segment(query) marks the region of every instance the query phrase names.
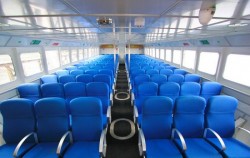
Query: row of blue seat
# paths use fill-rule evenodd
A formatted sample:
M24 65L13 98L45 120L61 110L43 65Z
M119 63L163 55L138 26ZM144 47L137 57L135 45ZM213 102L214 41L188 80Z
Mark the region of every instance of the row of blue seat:
M250 154L250 147L233 138L233 136L235 129L234 115L238 102L235 98L228 96L214 96L209 99L207 105L204 98L197 96L183 96L176 99L175 106L170 98L159 96L148 97L142 105L141 128L139 131L140 135L139 144L140 153L148 158L161 158L165 157L178 158L186 157L193 158L201 157L202 158L208 157L219 158L223 157L232 158L249 158Z
M6 143L6 144L0 147L0 157L3 158L19 157L28 158L50 158L54 157L77 158L97 158L105 147L106 146L105 141L106 137L105 134L106 130L103 130L102 121L103 121L102 114L102 104L100 99L91 97L83 97L74 99L70 102L71 120L67 110L65 100L61 98L44 98L39 100L34 104L31 100L19 98L3 101L0 105L0 111L3 117L3 137Z

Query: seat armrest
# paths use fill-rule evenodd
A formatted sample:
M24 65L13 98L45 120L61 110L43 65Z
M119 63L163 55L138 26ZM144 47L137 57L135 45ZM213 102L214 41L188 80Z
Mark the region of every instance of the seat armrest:
M134 106L134 103L135 97L133 92L131 92L131 105Z
M182 150L185 151L187 150L187 148L185 140L183 136L178 129L174 128L173 127L172 132L171 139L174 140L175 136L175 132L177 134L180 139L182 146Z
M34 136L35 143L37 144L38 142L37 134L35 132L31 132L33 133L30 133L23 138L22 139L18 144L15 149L13 153L13 157L17 157L18 152L20 149L22 145L30 136Z
M138 121L138 117L139 113L138 115L138 110L136 106L134 106L134 113L133 118L134 116L134 122L137 123Z
M107 115L108 121L110 124L112 119L111 114L111 106L109 106L107 110Z
M69 136L70 142L71 145L73 142L72 134L71 131L67 131L62 137L59 142L56 152L57 155L60 156L61 156L61 150L64 142L67 137L68 136Z
M211 129L212 128L207 128L204 130L204 134L203 137L206 138L207 133L209 130L212 134L213 132L213 136L214 134L218 140L219 141L221 146L221 150L224 151L226 148L225 144L223 140L218 133Z
M238 129L243 131L250 135L250 131L246 129L241 127L237 127Z
M102 132L100 139L99 145L99 149L100 157L106 157L106 147L107 149L106 136L107 128L105 128Z
M137 131L139 132L138 139L138 144L140 156L145 156L146 154L146 143L144 135L142 130L140 129Z
M114 94L110 93L110 105L113 106L113 95Z

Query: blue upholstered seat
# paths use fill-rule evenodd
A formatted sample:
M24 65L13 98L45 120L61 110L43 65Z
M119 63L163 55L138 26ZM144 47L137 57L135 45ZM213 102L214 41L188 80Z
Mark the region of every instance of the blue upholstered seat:
M184 137L187 146L187 150L185 152L185 156L187 157L194 158L198 157L205 158L209 158L211 157L215 158L219 157L218 158L222 157L218 151L210 144L203 138L204 130L204 109L205 111L206 102L204 98L197 96L182 96L178 98L177 98L175 103L174 112L174 118L173 127L180 131ZM180 143L179 139L175 139L178 145L181 146Z
M159 70L155 69L148 69L147 71L146 69L146 74L150 75L151 76L152 75L159 74Z
M186 74L185 77L184 82L195 82L200 83L201 77L199 75L195 74Z
M50 97L59 97L64 98L64 89L63 84L59 83L49 83L41 85L41 90L42 96L43 98Z
M167 76L162 74L154 74L156 75L152 75L150 79L152 80L150 81L157 83L159 86L164 83L167 82Z
M181 96L190 95L194 95L199 96L200 94L201 87L199 83L193 82L183 82L181 86L180 95Z
M187 73L188 72L182 69L175 69L174 72L174 74L177 74L186 75Z
M201 91L200 96L206 99L207 101L211 96L220 95L222 87L222 85L220 83L216 82L211 82L207 81L209 82L203 82L201 86Z
M58 70L54 73L56 74L58 78L62 76L69 75L69 71L67 70Z
M93 82L93 76L89 74L84 74L76 76L76 81L78 82L82 82L86 84L92 82Z
M30 151L25 154L23 158L57 158L56 150L59 142L61 138L69 129L69 116L67 111L66 108L65 100L61 98L58 98L54 97L52 98L45 98L38 100L35 104L35 110L37 121L37 130L38 144L31 149ZM62 148L64 149L67 147L65 146Z
M235 131L235 127L234 114L237 107L238 103L237 99L234 98L229 96L225 96L221 95L223 96L214 96L209 99L208 102L206 110L205 119L205 126L212 129L218 133L222 138L225 144L226 148L223 152L222 152L225 157L230 158L249 158L250 156L250 147L232 137ZM222 150L221 146L216 138L215 137L214 139L212 135L209 135L208 141L213 143L217 148L220 152Z
M58 83L57 76L55 75L45 75L41 77L40 80L41 84L50 83Z
M93 76L94 82L101 82L106 83L109 87L109 93L112 93L112 88L111 77L109 75L103 74L98 74Z
M100 70L96 69L88 69L90 70L86 70L85 73L85 74L89 74L93 76L99 73L97 72Z
M100 99L92 97L82 97L74 99L70 102L70 107L72 118L72 134L74 142L73 143L66 152L64 156L64 158L97 158L99 157L99 142L103 126L102 125L102 114L103 116L102 108L102 104Z
M75 82L76 80L75 81L75 76L71 75L63 75L65 76L60 76L58 79L59 83L65 84L71 82Z
M142 130L144 134L146 142L146 154L148 158L160 158L169 157L178 158L182 158L182 156L178 149L174 143L171 139L172 125L172 118L173 102L170 98L162 96L154 96L152 97L148 97L144 102L142 106L141 127Z
M72 70L70 71L70 75L76 76L75 77L84 73L84 71L80 69L75 69L77 70Z
M17 88L20 98L24 98L32 100L34 102L41 98L41 96L40 85L36 83L24 83L26 84L19 85Z
M6 144L0 146L0 157L3 158L13 158L13 153L17 145L21 139L32 132L34 132L36 123L34 112L33 102L28 99L19 98L15 99L12 99L1 102L0 111L2 115L3 119L3 139L5 140ZM20 157L24 154L32 147L33 147L35 141L29 140L31 141L25 142L17 154L18 157Z
M136 76L135 75L134 81L132 87L133 92L136 97L137 95L137 87L141 84L145 82L149 82L150 80L150 75L144 74L140 74Z
M175 101L175 99L179 96L180 88L179 84L174 82L167 82L165 83L160 85L159 90L159 95L162 96L166 96L172 99L174 103Z
M87 96L91 97L95 97L99 98L102 102L103 114L105 115L107 114L107 110L110 105L110 99L109 88L107 84L102 82L91 82L86 85L86 92ZM107 119L103 120L103 122L104 127L107 123Z
M169 75L168 78L168 82L175 82L181 85L182 83L183 81L184 83L184 76L180 74L171 74L173 75Z
M173 73L174 72L170 69L162 69L161 71L160 69L160 74L166 75L169 76L167 75L172 75Z

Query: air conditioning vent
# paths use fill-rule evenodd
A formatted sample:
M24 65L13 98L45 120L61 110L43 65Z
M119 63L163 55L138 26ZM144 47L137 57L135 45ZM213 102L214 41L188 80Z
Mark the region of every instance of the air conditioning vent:
M111 18L101 17L97 19L98 26L99 25L111 25L112 23L112 19Z

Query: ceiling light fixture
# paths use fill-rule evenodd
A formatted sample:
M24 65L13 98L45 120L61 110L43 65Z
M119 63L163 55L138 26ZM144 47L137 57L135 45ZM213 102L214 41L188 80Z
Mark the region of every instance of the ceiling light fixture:
M239 23L237 24L229 24L228 27L233 27L231 28L236 27L243 27L249 25L246 23Z

